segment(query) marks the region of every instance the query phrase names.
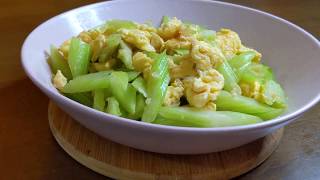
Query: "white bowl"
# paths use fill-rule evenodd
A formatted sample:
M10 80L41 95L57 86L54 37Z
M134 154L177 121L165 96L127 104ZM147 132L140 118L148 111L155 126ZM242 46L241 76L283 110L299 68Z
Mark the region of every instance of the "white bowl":
M21 54L23 67L31 80L54 102L76 120L86 127L104 137L116 142L139 149L154 152L176 154L190 154L205 153L230 149L245 144L263 136L291 122L319 101L320 86L318 82L320 75L320 45L318 40L301 28L285 20L267 13L241 6L227 3L211 1L151 0L122 0L120 1L104 2L90 5L75 9L59 15L45 22L39 26L28 36L23 45ZM273 68L278 79L283 86L289 98L289 107L286 113L278 118L257 124L243 126L216 128L194 128L174 127L150 124L109 115L84 106L61 95L53 86L51 82L51 72L45 58L45 51L48 51L50 44L59 45L65 40L83 31L101 24L107 19L127 19L142 22L150 20L158 25L163 15L175 16L181 19L203 25L216 30L223 27L232 29L239 33L241 39L247 46L255 48L263 54L263 62L269 65Z

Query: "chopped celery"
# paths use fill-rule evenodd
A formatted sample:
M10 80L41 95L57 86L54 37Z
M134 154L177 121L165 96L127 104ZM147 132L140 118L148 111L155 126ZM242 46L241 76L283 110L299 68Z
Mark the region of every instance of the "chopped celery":
M273 73L270 67L267 66L262 64L252 63L242 72L241 77L241 81L244 82L251 84L252 84L256 81L258 81L260 83L264 83L265 81L274 79Z
M195 108L185 107L161 107L159 113L161 117L156 119L153 123L167 125L179 126L194 127L221 127L230 126L245 125L258 123L263 121L258 117L251 115L236 112L226 111L217 111L203 110Z
M113 34L109 36L108 36L106 40L106 47L104 49L103 48L99 57L99 62L105 62L111 58L111 57L117 50L121 40L121 38L120 34Z
M145 97L147 97L146 83L144 79L141 77L136 78L132 83L132 86L140 93Z
M241 93L241 89L239 85L237 84L238 80L238 78L236 74L234 72L226 60L222 64L221 63L217 69L223 76L224 78L224 89L232 93L232 94L236 94L240 95Z
M190 53L189 49L176 49L174 50L175 54L182 56L186 55Z
M104 111L105 106L105 102L104 91L103 89L96 89L98 90L94 90L93 104L93 108L100 111Z
M88 67L90 59L91 51L91 46L88 44L82 41L78 38L72 38L69 51L68 60L69 65L73 78L77 77L78 76L83 75L88 73Z
M110 34L118 32L118 30L123 29L133 29L137 28L137 24L131 21L126 20L122 20L114 19L115 20L110 20L106 22L105 26L102 28L104 33L106 34Z
M216 36L216 35L215 31L204 29L203 29L199 31L197 37L197 39L202 41L211 42L215 40Z
M142 116L142 121L147 122L152 122L156 117L158 113L158 111L162 103L170 80L168 66L168 59L166 53L161 53L163 54L158 55L154 58L154 62L152 67L151 70L151 75L148 80L147 83L147 95L148 95L146 103L147 104L144 110L144 112Z
M283 111L283 109L278 109L270 107L255 100L254 99L238 95L233 95L225 91L221 91L219 94L217 99L215 103L216 103L218 111L219 110L223 110L239 112L254 115L259 117L265 120L268 120L276 117L280 115Z
M108 97L110 98L107 98L107 102L108 102L106 110L107 113L117 116L121 116L122 114L120 108L119 103L116 98L112 97Z
M93 73L85 75L82 75L75 78L67 83L62 90L63 93L71 93L86 92L91 91L97 89L101 89L108 88L110 83L110 81L109 79L111 71L100 71L102 72Z
M127 72L128 76L128 82L130 82L136 79L140 74L140 72L133 71L129 71Z
M287 105L286 98L285 94L282 88L278 83L273 80L268 80L262 87L262 100L267 104L277 108L286 108Z
M170 17L166 16L163 16L162 18L162 22L160 23L165 24L166 24L170 21Z
M66 94L63 94L67 97L84 105L90 107L92 107L93 102L92 97L90 94L86 93L70 93Z
M132 60L132 51L130 47L125 42L121 40L120 43L120 48L119 48L117 57L120 59L125 66L126 68L131 70L133 69Z
M136 96L136 92L135 88L133 88L131 84L128 84L128 74L125 72L112 72L110 77L111 83L112 81L112 86L110 86L111 91L113 95L119 102L121 107L125 109L128 113L133 114L135 113Z
M66 61L62 55L55 46L51 45L50 50L50 54L49 63L51 67L53 73L56 74L57 70L60 70L65 77L69 80L72 79L72 75L68 64L67 59Z
M145 99L141 94L137 94L136 101L136 110L134 114L130 114L129 113L128 118L133 119L140 119L142 116L144 110L145 104Z
M233 69L239 78L240 76L241 78L241 74L251 63L256 54L256 53L252 51L248 51L234 57L228 61L230 65Z

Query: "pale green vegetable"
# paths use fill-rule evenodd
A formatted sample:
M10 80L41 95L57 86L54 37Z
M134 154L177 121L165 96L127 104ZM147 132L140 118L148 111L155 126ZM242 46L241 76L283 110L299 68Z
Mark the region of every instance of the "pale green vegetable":
M147 83L147 94L148 96L146 101L147 101L142 117L142 121L147 122L152 122L156 117L158 113L158 111L160 107L163 102L166 91L170 80L168 66L168 58L166 54L164 53L157 55L153 54L155 53L149 55L154 56L154 61L153 65L151 69L151 75L148 80Z
M51 45L50 50L50 52L49 63L53 73L56 74L56 73L59 69L65 77L69 80L72 79L72 75L68 64L67 60L65 60L61 53L58 50L55 46Z
M78 38L72 38L71 41L68 57L68 61L69 65L73 78L77 77L78 76L83 75L88 73L88 68L90 60L91 52L91 46L88 44L82 41Z
M93 73L85 75L79 76L68 82L61 91L64 93L75 93L92 91L97 89L101 89L108 88L110 84L110 80L109 79L111 71L102 71L101 72Z
M225 61L216 69L223 75L224 79L224 89L227 91L231 92L232 94L236 94L240 95L241 93L241 89L239 85L237 84L238 80L238 78L236 74L234 72L230 66L227 61Z
M217 110L220 111L220 110L225 111L231 111L244 113L254 115L266 120L272 119L278 117L283 111L283 109L278 109L270 107L251 98L246 97L238 95L233 95L225 91L221 91L218 96L217 101L216 99Z
M217 111L203 110L195 108L185 107L161 107L159 113L161 117L156 119L153 123L167 125L179 126L192 127L204 127L202 128L232 126L245 125L258 123L263 121L258 117L246 114L236 112L226 111Z
M131 70L133 69L132 60L132 51L130 47L123 41L120 41L120 45L117 57L122 61L126 68Z
M281 86L276 82L272 80L268 80L262 87L262 100L267 104L277 108L286 108L287 106L287 101L286 96Z
M100 111L104 111L105 107L105 97L104 90L102 89L96 89L98 90L94 90L93 103L93 108Z
M241 77L242 72L251 64L254 57L255 57L256 53L252 51L249 51L233 57L232 59L228 60L228 62L233 69L237 76L240 77Z
M99 57L99 62L105 62L111 58L112 56L117 50L119 46L121 39L121 38L120 34L113 34L109 36L108 36L106 40L106 47L104 49L103 48Z
M112 86L110 86L111 91L113 95L118 101L119 102L121 107L130 114L134 114L135 112L136 96L136 92L135 88L133 88L131 84L128 84L128 74L125 72L112 72L110 78L111 83L112 81Z
M133 119L140 119L142 116L145 106L145 99L141 94L137 94L136 101L136 110L134 114L130 114L126 116L128 116L128 118Z
M136 78L132 83L132 86L140 93L145 97L147 97L146 83L144 79L141 77Z
M120 109L119 102L115 99L117 98L112 97L108 97L110 98L107 98L107 102L108 102L106 110L107 113L117 116L121 116L122 114Z
M90 107L92 107L93 102L92 97L90 94L86 93L70 93L66 94L63 94L67 97L84 105Z
M121 29L135 29L137 28L137 24L131 21L126 20L122 20L114 19L115 20L111 20L107 21L103 27L100 27L105 34L110 34L118 32Z

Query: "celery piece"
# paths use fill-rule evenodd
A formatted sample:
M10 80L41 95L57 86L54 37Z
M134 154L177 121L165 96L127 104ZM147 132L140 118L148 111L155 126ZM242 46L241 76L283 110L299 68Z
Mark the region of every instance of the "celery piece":
M91 46L88 44L82 41L78 38L72 38L71 41L68 57L68 61L69 65L73 78L77 77L78 76L83 75L88 73L88 67L90 60L91 50Z
M120 108L119 103L116 98L112 97L108 97L110 98L107 98L107 102L108 102L106 110L107 113L117 116L121 116L122 114Z
M215 40L216 36L216 32L212 30L203 29L199 31L197 35L197 39L202 41L211 42Z
M156 119L153 123L167 125L179 126L192 127L203 127L201 128L218 127L232 126L245 125L252 124L262 122L261 118L251 115L245 114L237 112L225 111L216 111L204 110L195 108L187 107L161 107L159 113L161 117Z
M235 56L231 59L228 62L233 69L239 78L240 76L241 78L241 74L251 63L256 54L256 53L252 51L247 51L249 52L245 52L239 55Z
M152 67L151 70L151 75L148 79L147 84L147 92L148 98L147 96L146 104L147 104L144 110L144 112L142 116L142 121L147 122L152 122L156 117L158 113L160 107L163 102L164 97L170 80L168 66L168 59L167 54L163 53L159 55L158 55L154 58L154 62Z
M121 35L119 34L113 34L109 36L108 36L106 40L106 47L103 48L99 57L99 62L105 62L111 58L111 57L117 50L121 40Z
M170 22L170 17L166 16L164 16L163 15L161 24L168 24L169 20Z
M140 74L140 72L133 71L129 71L127 72L128 76L128 82L130 82L136 79Z
M180 56L182 56L186 55L190 53L189 49L176 49L174 50L175 54L176 54Z
M136 96L136 92L135 88L133 88L131 84L128 84L128 74L125 72L118 71L118 72L115 71L111 73L110 80L112 82L112 86L111 84L110 88L113 95L118 101L121 104L119 105L130 114L134 114L135 112Z
M77 77L67 83L62 90L63 93L72 93L85 92L92 91L96 89L101 89L108 88L110 83L110 81L109 79L111 71L100 71L102 72L90 73L92 74L82 75Z
M130 47L125 42L121 40L120 42L120 46L119 48L117 57L120 59L125 66L126 68L131 70L133 69L132 60L132 51Z
M57 70L60 70L65 77L69 80L72 79L72 75L68 64L67 59L66 61L62 55L55 46L51 45L50 50L50 52L49 63L53 73L56 74Z
M250 84L252 84L257 81L262 84L265 82L265 81L274 79L274 76L272 71L271 68L263 64L251 63L241 74L241 81Z
M146 83L144 79L141 77L136 78L132 83L132 86L140 93L145 97L147 97Z
M145 99L141 94L137 94L136 101L136 110L134 114L130 114L129 113L128 118L132 119L136 119L136 120L141 118L145 107Z
M105 93L103 89L99 89L92 91L94 92L93 101L93 108L100 111L104 111L105 105L105 98L104 93Z
M113 19L115 20L111 20L107 21L103 28L101 28L104 33L106 34L110 34L118 32L118 30L123 29L135 29L137 28L137 24L132 21L127 20L123 20Z
M268 80L262 87L262 100L267 104L277 108L286 108L287 106L287 99L283 89L282 88L278 83L273 80Z
M239 112L253 115L257 116L265 120L268 120L276 117L280 115L283 111L283 109L278 109L270 107L255 100L254 99L238 95L233 95L225 91L221 91L219 94L217 99L215 103L216 103L217 107L218 110L222 110Z
M86 106L91 107L92 107L93 102L92 97L90 93L67 93L69 94L64 94L65 96L69 98Z
M227 61L224 61L223 63L218 66L217 70L223 75L224 79L224 89L227 91L231 92L232 94L236 94L240 95L241 93L241 89L239 85L237 84L238 80L238 78L236 74L234 72L230 66Z

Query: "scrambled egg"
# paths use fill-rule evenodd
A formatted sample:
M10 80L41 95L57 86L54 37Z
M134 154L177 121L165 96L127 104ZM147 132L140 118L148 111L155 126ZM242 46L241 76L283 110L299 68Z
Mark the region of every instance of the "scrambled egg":
M97 62L92 64L94 69L96 70L94 71L102 71L111 70L116 63L116 59L113 58L108 60L104 63L99 63Z
M53 78L53 83L54 87L60 90L67 84L67 79L62 73L59 69Z
M134 54L132 60L133 66L136 71L144 73L143 74L144 78L148 78L148 77L150 74L151 66L152 68L153 59L152 59L145 54L141 52L138 52Z
M196 77L192 76L184 78L183 82L184 84L186 97L190 105L199 108L204 108L208 109L215 110L215 106L214 102L216 99L219 93L222 89L224 85L224 78L219 72L212 68L208 70L199 72L200 77Z
M147 51L154 52L155 50L155 48L151 45L150 41L151 35L148 31L144 31L136 29L123 29L121 30L122 36L122 38L127 42L142 50Z
M62 53L64 57L64 59L67 59L68 58L68 54L70 46L71 40L70 39L65 41L64 41L60 47L59 49Z
M216 47L214 47L207 43L203 41L199 41L195 40L192 42L192 46L191 55L196 65L197 69L202 70L206 70L211 68L214 67L222 62L224 58L223 55L220 50Z
M171 19L170 19L168 23L165 23L161 24L160 28L158 29L158 33L163 39L167 40L179 36L180 30L182 26L182 22L175 17Z
M168 53L169 54L173 54L174 50L179 49L191 49L191 43L192 45L190 38L189 39L185 37L180 37L182 38L175 38L167 40L164 44L164 49L166 49Z
M164 46L164 42L162 38L157 34L153 32L151 32L151 36L150 41L151 45L155 48L157 52L161 52L160 51L163 47Z
M154 27L150 25L146 24L138 24L137 22L136 26L137 24L138 29L143 31L147 31L151 33L152 32L156 33L157 31L158 30Z
M236 32L232 31L229 29L222 29L216 33L216 40L217 44L227 59L231 59L234 56L241 53L248 51L252 51L256 52L256 56L254 59L255 62L259 62L261 58L261 54L255 50L250 48L248 48L243 45L242 44L239 36Z
M245 83L240 83L240 86L242 93L243 96L249 97L257 100L260 101L262 97L261 92L262 94L262 87L260 83L256 81L252 85Z
M179 106L180 104L180 99L184 94L184 89L182 81L179 79L175 79L173 83L171 83L170 87L169 85L164 99L164 105L167 106Z
M175 57L170 58L169 61L169 65L170 77L174 79L177 78L181 78L189 76L195 76L197 73L194 67L194 64L191 57L188 55L185 56ZM178 58L178 61L180 62L176 63L174 62L173 58Z

